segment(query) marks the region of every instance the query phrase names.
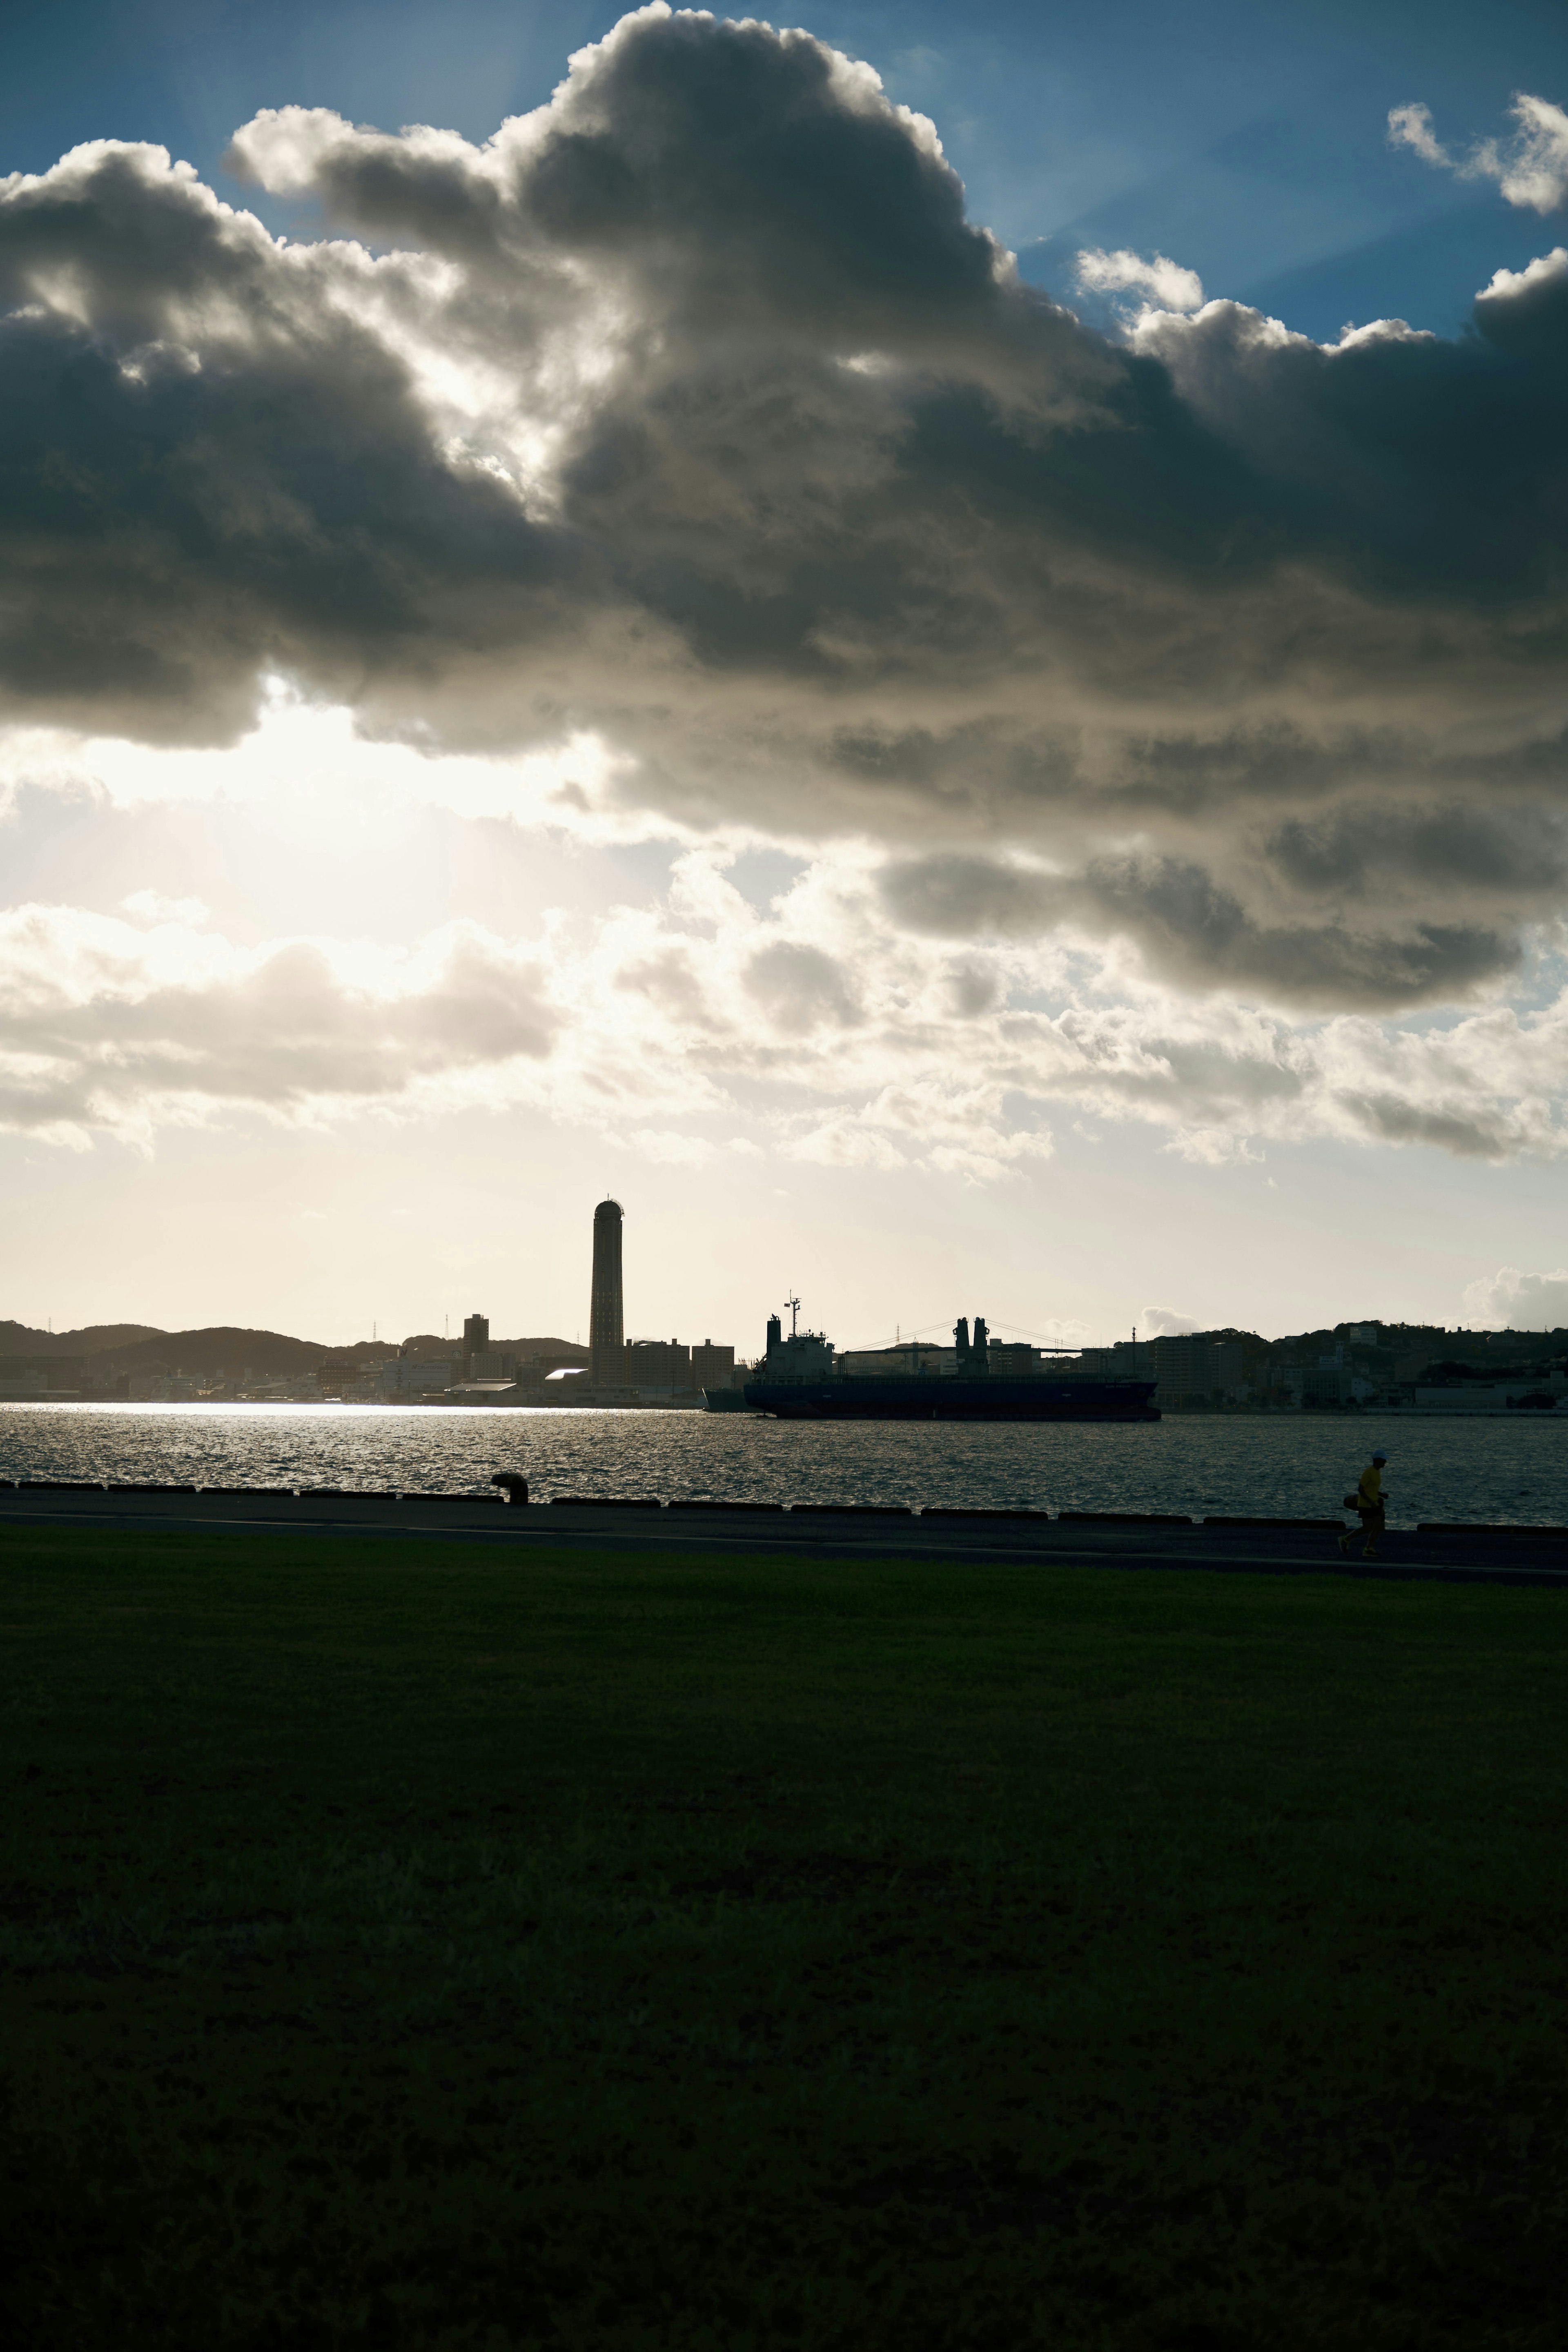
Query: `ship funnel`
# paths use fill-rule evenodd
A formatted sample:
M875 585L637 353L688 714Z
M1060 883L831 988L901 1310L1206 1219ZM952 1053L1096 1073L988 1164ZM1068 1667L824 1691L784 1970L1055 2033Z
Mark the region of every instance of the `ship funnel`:
M970 1357L970 1343L968 1321L966 1318L960 1318L954 1327L954 1336L956 1357L958 1369L962 1370L967 1367Z
M988 1336L985 1319L978 1317L974 1320L974 1328L972 1369L977 1372L988 1372Z
M766 1351L770 1354L782 1344L782 1318L776 1314L768 1318L766 1328Z

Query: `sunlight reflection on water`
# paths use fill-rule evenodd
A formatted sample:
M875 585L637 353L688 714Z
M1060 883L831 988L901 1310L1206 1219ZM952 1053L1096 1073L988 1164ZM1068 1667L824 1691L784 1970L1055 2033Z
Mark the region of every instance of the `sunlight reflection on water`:
M1568 1521L1568 1413L1466 1418L1181 1415L1151 1424L811 1424L690 1412L324 1406L0 1404L0 1475L242 1485L341 1486L424 1492L484 1491L494 1470L519 1470L540 1498L556 1492L821 1501L1333 1516L1376 1443L1389 1450L1390 1525L1443 1518L1560 1524Z

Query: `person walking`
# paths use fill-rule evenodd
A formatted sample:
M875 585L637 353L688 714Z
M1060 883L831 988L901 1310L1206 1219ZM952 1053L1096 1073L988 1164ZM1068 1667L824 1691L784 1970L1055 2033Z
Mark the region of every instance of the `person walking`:
M1373 1453L1370 1465L1361 1475L1356 1495L1345 1497L1345 1507L1356 1508L1362 1523L1361 1530L1367 1538L1362 1555L1365 1559L1376 1557L1377 1543L1385 1528L1385 1499L1382 1488L1382 1475L1387 1460L1386 1453L1380 1449ZM1338 1542L1341 1552L1348 1554L1355 1531L1352 1530L1342 1534Z

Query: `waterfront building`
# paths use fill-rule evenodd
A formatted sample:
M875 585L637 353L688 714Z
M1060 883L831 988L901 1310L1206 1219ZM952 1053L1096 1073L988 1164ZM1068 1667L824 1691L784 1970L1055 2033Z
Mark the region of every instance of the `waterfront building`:
M387 1401L408 1401L442 1394L453 1387L461 1376L461 1365L451 1357L403 1356L377 1366L374 1375L375 1394Z
M710 1391L731 1387L735 1381L735 1351L732 1346L717 1346L709 1339L700 1344L693 1344L690 1351L691 1383L694 1388Z
M1243 1349L1237 1341L1216 1342L1199 1335L1175 1335L1154 1339L1152 1349L1156 1383L1156 1403L1163 1412L1189 1402L1234 1402L1239 1398L1243 1386Z
M1152 1342L1124 1339L1107 1347L1090 1347L1080 1349L1076 1365L1086 1375L1096 1378L1124 1377L1149 1379L1155 1377Z
M1151 1341L1121 1341L1109 1348L1083 1349L1078 1360L1082 1371L1100 1377L1131 1375L1156 1381L1155 1404L1163 1412L1195 1405L1240 1402L1247 1393L1244 1368L1244 1351L1239 1340L1215 1340L1205 1334L1163 1336Z
M625 1350L625 1378L633 1387L660 1389L690 1389L693 1385L691 1349L673 1339L668 1342L638 1339L628 1343Z

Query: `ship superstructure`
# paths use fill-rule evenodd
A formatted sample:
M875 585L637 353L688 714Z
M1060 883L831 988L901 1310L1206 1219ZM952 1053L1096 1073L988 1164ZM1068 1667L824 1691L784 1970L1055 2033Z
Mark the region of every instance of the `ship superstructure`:
M784 1419L1068 1420L1158 1421L1153 1381L1082 1370L1071 1356L991 1339L984 1318L958 1318L951 1349L914 1340L884 1349L837 1352L826 1336L797 1328L798 1300L791 1297L791 1331L785 1336L780 1315L768 1318L766 1354L743 1390L746 1406Z

